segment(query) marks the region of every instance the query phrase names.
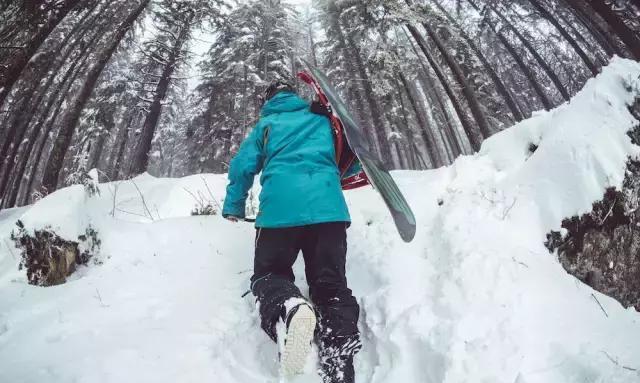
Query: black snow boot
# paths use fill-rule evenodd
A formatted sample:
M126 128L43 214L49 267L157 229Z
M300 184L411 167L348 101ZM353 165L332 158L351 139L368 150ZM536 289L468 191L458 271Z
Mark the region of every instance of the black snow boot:
M354 383L355 379L354 364L353 366L354 357L360 350L362 346L358 333L347 336L320 336L319 342L320 354L320 374L324 383Z
M321 369L320 374L324 383L355 383L355 375L353 363L353 356L336 356L338 357L329 358L321 361Z

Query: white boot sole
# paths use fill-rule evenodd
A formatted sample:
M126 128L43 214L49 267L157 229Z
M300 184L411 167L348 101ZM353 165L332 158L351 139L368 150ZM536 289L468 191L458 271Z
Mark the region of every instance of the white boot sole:
M311 347L317 320L314 312L308 305L304 304L300 306L291 319L285 339L284 349L281 353L280 367L281 373L284 377L289 377L303 373Z

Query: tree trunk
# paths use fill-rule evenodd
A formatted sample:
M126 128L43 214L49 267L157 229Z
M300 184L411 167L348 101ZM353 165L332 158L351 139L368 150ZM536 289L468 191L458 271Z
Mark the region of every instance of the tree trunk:
M41 45L58 24L81 0L61 0L51 12L45 21L39 25L37 31L26 43L20 52L14 52L9 62L4 65L0 65L0 106L3 104L12 87L18 79L22 71Z
M418 126L418 130L420 133L428 151L428 155L433 168L441 167L444 163L437 145L434 139L432 132L433 127L428 123L419 106L415 95L407 79L401 74L399 74L399 79L406 92L409 103L414 113Z
M591 16L586 9L587 5L582 3L578 0L564 0L567 5L571 8L578 19L607 53L609 57L616 55L623 57L627 56L618 45L616 41L612 38L613 33L611 33L600 26L596 19L598 15L594 12Z
M489 3L488 6L502 21L510 29L523 45L539 64L566 101L570 100L570 96L566 88L559 78L533 45L529 39L525 38L523 34L493 5Z
M520 121L524 119L524 117L515 100L495 70L479 47L460 25L439 2L435 1L434 3L447 19L457 30L460 36L476 55L494 83L497 91L505 101L515 120Z
M489 18L486 21L488 25L498 38L514 60L531 85L545 109L549 110L553 108L553 104L548 97L546 93L536 78L532 70L524 61L513 45L509 41L503 33L497 29L494 23ZM471 0L467 1L479 12L482 10Z
M592 73L594 76L598 74L598 70L592 61L576 41L566 30L552 14L537 0L528 0L540 13L544 18L550 22L567 41L572 47L580 57L587 67Z
M184 44L187 40L191 26L193 15L186 20L182 26L178 37L175 42L159 80L158 84L155 90L153 99L143 125L139 141L135 149L130 171L130 175L137 175L146 171L148 166L149 156L155 131L162 112L162 102L165 98L171 82L171 78L176 68L180 53Z
M95 140L86 165L86 170L91 170L95 168L99 168L100 162L104 148L106 139L107 139L108 133L112 128L111 126L106 132L101 132Z
M407 111L405 106L403 94L403 89L398 79L394 78L395 85L398 91L398 100L400 105L400 109L402 114L403 127L406 147L409 153L407 156L407 168L414 170L418 170L418 165L415 157L416 157L413 144L412 143L414 139L413 132L410 128L409 124L409 120L407 115Z
M331 1L328 14L331 28L335 33L338 44L338 48L342 54L344 67L348 77L346 79L347 85L345 90L347 94L347 100L353 102L355 115L358 121L363 125L365 129L374 126L371 117L371 112L367 110L361 89L357 85L358 72L355 66L355 60L352 50L347 46L347 42L338 18L338 11L335 6L335 2ZM365 134L366 141L372 151L379 153L377 146L377 141L375 138L375 132L370 132L374 134Z
M450 69L456 81L459 85L478 127L483 137L478 137L478 134L474 132L473 138L474 144L479 149L482 139L491 136L491 131L484 112L478 100L474 91L468 82L460 66L447 48L444 43L432 27L427 23L422 23L422 25L429 36L432 39L445 62ZM410 7L412 4L412 0L404 0ZM410 27L414 29L414 33L419 35L418 30L411 26Z
M82 53L78 55L67 70L63 78L58 85L54 92L50 96L46 106L37 123L32 130L33 137L32 144L35 144L38 135L43 136L35 151L27 150L25 154L33 157L31 174L29 175L27 184L24 190L20 205L26 204L26 200L34 184L37 171L47 141L50 134L59 115L66 98L70 91L72 86L83 71L86 63L90 56L87 52L89 48L93 47L92 43L87 44ZM54 111L48 120L47 117L52 107L54 107ZM24 167L28 164L29 158L22 159L25 161Z
M392 163L391 149L388 140L384 122L381 114L381 110L374 96L374 91L365 65L362 59L358 48L350 36L343 36L347 43L351 58L363 87L364 93L364 98L367 103L372 121L372 125L371 129L374 134L375 140L380 150L380 154L382 161L389 167ZM341 27L339 33L343 33Z
M423 74L418 73L418 80L426 97L436 103L445 121L444 127L450 142L452 155L454 159L464 153L463 144L456 133L457 129L449 115L447 106L444 103L435 90L435 83L426 68L422 68Z
M64 158L70 144L76 125L87 102L102 72L113 54L117 49L121 42L145 8L149 5L150 0L142 0L140 3L118 27L114 34L109 37L110 44L96 56L96 61L92 66L88 73L85 81L61 123L58 134L46 165L42 183L42 188L48 194L57 188L59 174L63 164Z
M636 60L640 60L640 38L627 26L623 20L619 18L608 4L603 0L590 0L589 4L605 21L613 30L616 34L625 44Z
M109 168L108 173L111 181L119 179L119 174L121 170L125 151L127 144L132 124L136 119L135 113L133 113L127 118L126 122L121 127L119 131L118 136L114 145L111 156L111 165Z
M597 36L594 34L589 26L582 22L579 16L569 7L565 4L563 8L567 13L571 14L571 18L561 11L558 10L557 15L562 22L583 45L587 46L588 51L597 47L601 51L594 52L599 63L599 67L601 67L607 63L609 57L613 55L613 53L609 53L611 48L606 46L606 42L601 43ZM588 32L591 36L592 40L587 39L584 33L578 29L578 24L582 24L582 28Z
M29 157L41 128L60 90L59 88L48 94L50 88L60 70L72 53L79 53L59 85L64 86L80 60L85 55L96 40L99 34L95 34L91 40L77 48L82 39L76 39L68 48L66 46L71 37L80 30L80 24L72 29L54 52L59 52L66 47L59 57L55 58L51 71L46 82L38 91L39 95L27 106L22 107L17 110L20 118L10 125L10 129L20 132L14 143L12 150L5 158L5 163L17 165L12 168L7 168L0 181L0 195L4 194L2 206L6 208L14 205ZM43 110L40 122L33 127L16 163L16 157L18 153L18 145L23 142L24 137L33 118L37 115L38 107L47 95L49 95L49 100ZM31 73L32 80L30 82L34 91L39 83L34 78L43 74L43 68L36 69L37 64L30 62L22 76ZM12 178L8 180L9 170L13 170ZM92 25L89 25L84 29L85 33ZM89 12L81 21L86 21Z
M422 75L418 72L418 80L422 87L426 97L437 104L444 120L447 130L453 133L455 128L448 109L445 105L442 99L435 91L435 84L430 74L429 70L423 62L419 60L422 71ZM463 144L458 138L458 136L454 134L455 140L451 141L455 146L451 148L454 153L454 158L456 158L463 153ZM419 58L419 54L413 43L407 34L410 45L415 55ZM462 125L464 125L462 118L463 116L458 115ZM455 108L455 104L454 101L450 99ZM447 89L445 89L445 93L447 93Z
M364 91L364 97L368 105L373 124L372 129L380 151L381 159L387 166L391 166L392 164L391 148L388 140L384 122L380 113L381 109L376 100L374 95L374 91L371 85L369 75L360 55L360 53L352 40L348 38L349 44L354 53L355 62Z
M459 117L468 138L474 151L479 151L482 143L482 137L469 120L459 100L456 96L451 87L448 79L440 67L431 53L427 44L416 28L411 25L407 24L406 27L412 35L433 69L441 83Z

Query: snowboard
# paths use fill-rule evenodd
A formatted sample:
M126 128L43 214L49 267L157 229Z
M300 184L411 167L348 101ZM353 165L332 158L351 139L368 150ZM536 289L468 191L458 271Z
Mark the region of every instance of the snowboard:
M365 130L358 124L325 75L319 70L303 60L307 70L298 73L298 78L312 87L320 102L328 109L334 135L334 141L336 149L336 160L340 172L343 190L347 190L371 184L381 196L390 212L400 236L405 242L409 242L414 238L416 230L416 222L415 217L409 205L381 160L370 148L365 135Z

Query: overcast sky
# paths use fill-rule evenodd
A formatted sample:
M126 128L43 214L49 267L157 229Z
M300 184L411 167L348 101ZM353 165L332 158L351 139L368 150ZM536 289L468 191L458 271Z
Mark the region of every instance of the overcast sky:
M311 2L311 0L286 0L288 3L296 5L300 5L305 6L310 4Z

